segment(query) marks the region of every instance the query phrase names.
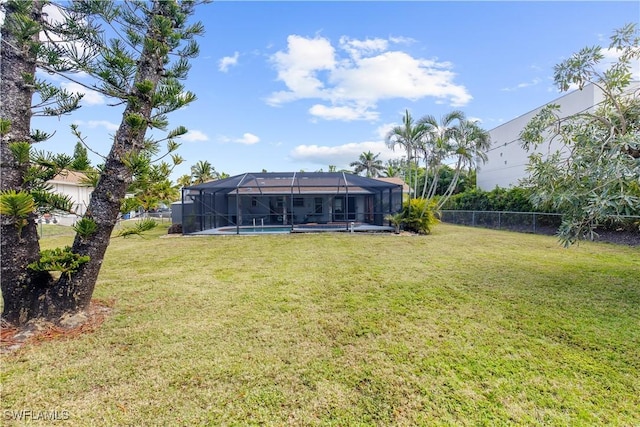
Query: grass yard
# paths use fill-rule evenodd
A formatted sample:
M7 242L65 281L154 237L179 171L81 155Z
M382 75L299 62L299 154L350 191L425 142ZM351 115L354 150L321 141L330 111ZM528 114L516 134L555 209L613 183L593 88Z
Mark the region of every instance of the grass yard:
M430 236L344 233L243 236L163 237L167 226L143 238L113 239L94 296L113 301L113 312L97 331L73 339L42 342L1 357L2 425L11 425L15 411L66 411L54 425L93 426L157 425L176 426L223 425L367 426L466 425L640 426L640 249L593 242L564 250L555 238L440 224ZM71 236L44 238L44 247L69 244Z

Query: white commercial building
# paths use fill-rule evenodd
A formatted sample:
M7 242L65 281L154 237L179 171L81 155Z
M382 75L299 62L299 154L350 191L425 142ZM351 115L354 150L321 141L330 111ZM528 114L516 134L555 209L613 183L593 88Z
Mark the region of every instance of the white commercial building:
M544 106L538 108L501 125L489 131L492 143L491 147L487 154L488 158L487 162L479 167L477 173L477 187L488 192L496 187L506 188L519 185L519 180L527 176L526 167L528 163L528 157L532 152L525 151L521 145L520 134L526 125ZM600 89L593 85L589 85L580 90L575 90L551 102L560 106L560 115L564 117L589 110L593 108L603 101L603 95ZM560 146L556 145L543 144L538 148L543 155L557 150ZM640 89L640 82L634 82L627 91L633 91Z

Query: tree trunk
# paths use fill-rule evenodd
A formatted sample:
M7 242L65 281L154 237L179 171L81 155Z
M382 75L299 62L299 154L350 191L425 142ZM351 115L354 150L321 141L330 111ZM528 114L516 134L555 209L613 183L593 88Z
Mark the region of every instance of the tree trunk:
M429 175L429 159L427 154L425 154L425 161L424 176L425 176L422 190L420 196L420 198L425 198L426 193L427 191Z
M454 174L450 183L446 191L439 200L436 210L440 210L447 201L451 196L457 185L459 179L462 163L462 159L460 156L457 161L456 168Z
M86 240L77 234L72 247L72 252L89 256L90 260L69 276L63 274L47 295L46 314L48 318L55 318L67 312L74 312L86 309L89 305L112 233L118 218L122 201L132 180L132 171L125 163L129 155L140 152L144 145L145 132L148 127L145 123L141 128L132 127L126 120L130 115L142 116L147 123L151 116L153 105L152 96L164 72L164 55L152 47L153 43L146 43L138 63L138 69L129 99L122 120L98 183L93 192L85 216L96 222L98 231ZM162 46L166 46L166 38L156 31L150 21L146 37L153 40ZM170 9L160 2L154 2L154 15L170 16ZM144 93L137 89L137 85L145 81L152 83L152 90Z
M36 69L36 57L31 46L38 43L38 33L24 43L10 31L7 22L11 21L16 11L9 2L6 6L5 25L2 26L0 56L0 91L2 98L0 113L2 119L10 121L11 126L9 132L3 136L0 145L0 163L1 190L28 190L23 187L26 165L19 164L9 149L10 144L17 142L30 142L31 112L30 108L34 91L34 86L26 83L23 76L34 76ZM38 260L40 251L35 213L28 216L28 222L20 234L14 218L3 215L0 219L1 227L0 243L1 271L1 287L4 304L2 316L3 320L15 324L24 323L35 315L42 300L41 296L45 293L52 280L50 274L33 272L27 268L28 264ZM30 18L41 23L43 3L34 0L31 4Z
M437 186L439 179L440 172L441 166L438 162L433 171L433 180L426 198L430 200L434 197L437 190Z
M29 48L30 43L37 43L38 34L34 35L29 41L23 42L11 32L9 27L6 23L12 20L15 10L10 3L6 5L5 25L2 26L1 34L0 91L1 97L0 110L2 118L11 122L10 131L2 137L1 146L1 154L0 181L2 191L12 189L17 191L22 188L23 181L24 167L19 165L9 149L10 144L16 142L30 142L31 122L31 105L34 92L34 87L25 82L23 76L35 76L36 68L36 57ZM42 3L35 0L32 4L31 18L39 22L42 14Z
M42 318L56 322L63 314L81 311L89 306L101 266L127 189L132 180L132 170L125 164L129 155L140 152L144 145L144 139L153 108L152 97L164 72L168 35L157 28L153 16L166 16L177 26L170 3L154 1L152 16L147 19L148 28L146 37L153 42L146 43L138 62L138 67L121 124L117 132L103 172L91 198L85 217L94 220L98 230L86 240L77 234L72 247L72 252L89 256L91 260L69 275L63 274L54 284L50 274L30 272L26 265L40 258L36 224L32 217L22 236L18 236L16 227L10 224L10 218L2 218L2 290L4 301L3 319L14 324L21 324L33 318ZM25 86L20 78L21 73L26 72L33 74L35 70L35 58L24 58L7 48L11 36L2 29L2 87L3 101L2 117L12 120L12 133L15 137L2 139L2 189L17 187L22 183L22 174L12 169L19 169L6 146L11 141L28 140L30 111L4 111L15 106L30 107L33 90ZM133 115L143 119L143 126L132 125L126 119ZM41 14L42 6L39 2L33 2L33 9ZM148 87L149 82L152 90L142 92L138 87ZM7 102L9 96L15 97L23 96Z

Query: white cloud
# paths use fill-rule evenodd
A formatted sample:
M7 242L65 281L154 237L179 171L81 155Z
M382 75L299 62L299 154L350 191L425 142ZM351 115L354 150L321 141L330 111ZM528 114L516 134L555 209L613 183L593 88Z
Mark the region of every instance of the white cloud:
M339 168L348 168L351 162L358 160L359 156L364 152L370 151L375 154L380 154L378 158L383 161L395 158L399 158L401 154L395 153L387 147L385 143L381 141L367 141L369 142L349 143L337 146L301 145L294 148L289 154L290 158L297 161L303 161L326 166L331 165L335 165Z
M64 23L67 15L63 9L54 4L46 4L43 8L43 13L47 22L54 24L59 24Z
M205 133L198 130L189 130L186 134L180 137L180 140L183 140L189 142L194 142L207 141L210 139L209 138Z
M60 35L53 32L41 31L38 38L45 44L50 43L55 43L57 49L62 49L62 51L69 53L73 52L72 57L82 58L90 53L86 49L86 44L80 40L75 40L62 42L63 38ZM42 9L45 20L52 24L63 24L69 17L68 13L61 7L52 3L44 5L43 9ZM78 24L85 24L85 22L79 21Z
M366 106L327 106L319 104L316 104L309 109L309 113L313 116L322 118L326 120L342 120L346 121L361 120L377 120L379 116L379 113L374 111L369 110Z
M230 67L237 65L239 57L239 52L236 51L233 56L231 56L223 57L219 62L219 68L218 66L219 71L224 72L226 73Z
M91 120L86 122L82 121L74 121L74 124L77 124L79 126L85 126L91 129L100 128L104 128L109 131L115 132L119 128L118 124L110 122L106 120Z
M360 58L360 57L374 54L378 52L384 52L388 47L388 41L380 38L373 39L359 40L351 39L343 35L339 40L339 44L342 49L349 53L351 57L356 58Z
M87 105L104 105L106 101L104 96L98 92L89 89L77 83L72 82L61 83L61 87L66 90L73 93L79 93L84 94L80 104Z
M414 39L409 37L399 36L389 36L389 41L395 44L407 44L407 45L415 43L417 41Z
M376 129L376 134L379 138L384 140L390 131L398 125L397 123L387 123L380 126Z
M541 78L535 78L528 82L526 82L520 83L515 86L511 87L507 87L500 90L510 92L529 87L537 85L541 82Z
M385 99L403 98L414 100L431 97L455 107L465 106L472 98L465 87L456 83L452 63L428 59L416 58L405 52L389 49L389 43L410 43L411 39L394 38L387 40L379 38L360 40L341 37L336 49L328 39L322 37L306 38L292 34L288 39L288 48L273 55L272 60L277 71L279 80L283 82L287 90L272 93L267 102L272 106L303 99L326 100L331 106L317 104L308 111L315 116L333 120L369 120L377 118L376 107L378 102Z
M288 36L288 51L275 53L272 58L278 72L278 79L284 82L290 91L274 93L269 99L268 103L274 105L302 98L326 98L323 94L324 85L317 75L320 71L333 69L335 65L335 52L329 41L323 38L308 39L295 35Z
M431 60L416 59L403 52L385 52L374 57L358 59L355 67L338 69L332 76L338 84L339 88L344 90L334 95L339 97L346 96L353 99L375 102L381 99L404 98L414 100L426 97L433 97L444 100L448 99L452 106L459 106L466 105L472 98L463 86L453 84L454 73L450 71L451 64L444 62L439 63Z
M236 139L232 142L240 143L241 144L252 145L257 143L261 140L260 139L259 137L253 134L249 133L244 133L242 138Z

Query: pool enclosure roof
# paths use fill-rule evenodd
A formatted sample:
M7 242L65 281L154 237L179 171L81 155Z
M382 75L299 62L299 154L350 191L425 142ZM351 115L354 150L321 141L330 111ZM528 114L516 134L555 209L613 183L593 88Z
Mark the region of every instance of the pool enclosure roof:
M219 180L212 181L184 188L190 192L211 193L233 193L243 195L308 194L369 194L389 190L402 189L402 184L390 182L343 172L269 172L267 173L247 173Z

